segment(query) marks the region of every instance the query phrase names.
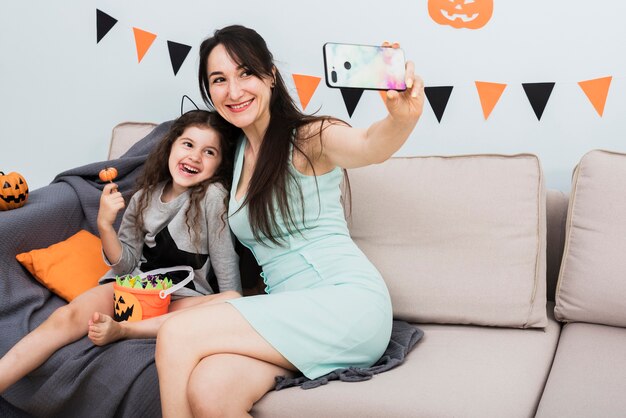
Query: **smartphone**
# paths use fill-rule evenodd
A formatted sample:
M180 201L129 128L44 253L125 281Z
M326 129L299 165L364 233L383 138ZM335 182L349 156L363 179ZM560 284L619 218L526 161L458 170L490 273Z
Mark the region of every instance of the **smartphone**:
M325 43L323 49L326 84L332 88L355 88L371 90L395 90L402 91L406 89L405 78L405 58L403 50L399 48L365 45L334 43Z

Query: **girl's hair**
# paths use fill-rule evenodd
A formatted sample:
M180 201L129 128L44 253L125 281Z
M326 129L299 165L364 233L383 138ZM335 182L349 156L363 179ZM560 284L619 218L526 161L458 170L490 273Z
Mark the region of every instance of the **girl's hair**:
M263 139L256 164L245 199L241 206L248 205L249 217L255 239L261 242L261 234L275 244L280 245L279 230L275 215L279 211L289 233L301 232L298 228L288 197L289 183L294 183L304 207L303 197L301 188L293 173L289 170L290 154L292 147L305 157L314 174L316 174L311 160L302 150L301 145L316 134L321 135L325 125L336 123L345 123L333 118L307 115L299 110L290 94L280 73L274 64L273 56L262 37L254 30L238 25L233 25L215 31L213 36L204 40L200 46L199 83L203 100L209 107L213 107L210 95L208 73L208 58L212 50L218 45L223 45L232 60L260 79L273 79L274 83L271 94L270 105L270 122ZM319 132L298 129L313 122L320 122ZM301 214L304 219L304 208Z
M190 204L185 214L185 221L191 237L193 225L197 223L201 210L201 203L208 187L212 183L221 183L229 192L232 180L235 143L240 134L240 130L225 121L214 112L202 110L194 110L183 114L173 122L168 132L149 155L137 183L137 190L143 191L137 202L137 215L136 227L139 232L143 231L144 221L143 212L148 205L158 184L172 179L168 163L172 145L183 133L189 127L207 128L215 131L218 135L220 144L221 162L214 175L191 188L190 199ZM200 238L197 233L193 233L193 242L198 248ZM226 226L225 217L227 209L221 215L223 226ZM228 207L228 197L224 197L224 208Z

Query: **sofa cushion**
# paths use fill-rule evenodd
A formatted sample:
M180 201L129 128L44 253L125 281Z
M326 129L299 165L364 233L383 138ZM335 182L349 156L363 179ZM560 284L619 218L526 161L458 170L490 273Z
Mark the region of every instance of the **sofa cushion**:
M251 413L256 418L307 417L454 417L509 418L533 416L546 381L557 345L560 329L559 325L551 316L545 329L504 329L463 325L420 324L425 336L408 355L405 362L394 369L374 376L371 380L355 383L333 381L324 386L308 390L293 388L268 393L254 407Z
M624 417L626 406L626 358L623 351L626 346L626 329L602 325L582 323L570 323L563 327L553 365L537 413L537 417Z
M46 248L32 250L28 252L17 254L16 258L37 280L57 295L69 302L87 290L97 285L99 280L109 269L102 257L101 240L96 236L85 230L80 231L63 241L54 244Z
M124 122L117 125L113 128L108 158L112 160L117 158L124 154L129 148L141 139L148 135L157 125L155 123L143 122Z
M558 320L571 322L576 321L626 327L626 310L624 306L626 298L626 203L626 154L595 150L584 155L575 170L566 228L566 242L556 295L555 315Z
M474 155L468 156L393 158L381 164L349 170L352 206L349 215L350 231L356 243L382 273L391 294L395 317L414 322L468 324L514 327L542 327L546 325L546 235L545 194L541 169L537 156L524 154L511 156L497 155Z

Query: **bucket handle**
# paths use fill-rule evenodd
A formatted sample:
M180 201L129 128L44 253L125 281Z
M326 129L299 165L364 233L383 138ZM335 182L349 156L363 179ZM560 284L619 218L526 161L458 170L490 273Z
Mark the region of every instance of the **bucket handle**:
M185 279L169 288L159 292L159 298L164 299L169 295L180 289L190 282L194 277L193 269L189 266L184 266L180 265L182 266L178 266L156 269L141 273L139 276L143 279L149 275L155 275L159 274L164 275L172 271L186 271L189 273Z

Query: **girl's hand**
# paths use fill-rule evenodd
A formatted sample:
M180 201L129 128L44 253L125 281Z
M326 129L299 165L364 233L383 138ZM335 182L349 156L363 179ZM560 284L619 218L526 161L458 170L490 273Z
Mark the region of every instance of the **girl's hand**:
M393 90L388 90L387 93L386 107L391 117L401 121L405 120L411 123L416 123L422 113L425 97L423 80L414 74L414 63L411 61L406 61L405 80L407 88L404 92L400 92ZM400 47L398 43L383 42L383 46L396 48Z
M100 200L100 205L97 220L98 229L112 228L117 216L118 212L125 207L125 203L122 194L119 192L115 183L107 183L104 187Z

